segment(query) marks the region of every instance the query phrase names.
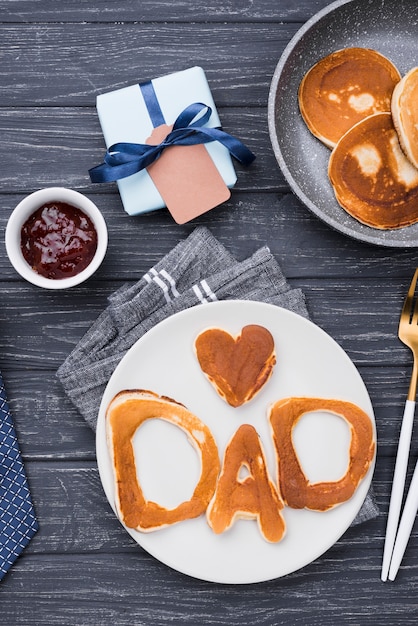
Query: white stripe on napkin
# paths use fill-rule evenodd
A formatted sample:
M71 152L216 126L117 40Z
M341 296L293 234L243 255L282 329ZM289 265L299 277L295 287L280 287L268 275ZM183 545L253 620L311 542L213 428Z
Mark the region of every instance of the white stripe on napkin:
M204 278L200 283L204 290L206 294L212 301L216 301L218 300L214 292L212 291L207 282Z
M176 288L176 283L172 276L165 270L164 269L160 271L160 274L169 282L173 296L175 297L179 297L180 295Z
M144 275L144 279L149 283L153 281L162 289L165 298L168 303L173 299L170 295L169 291L171 291L172 296L175 298L181 296L176 287L176 283L173 277L164 269L157 272L155 268L151 268L148 273ZM168 284L161 279L161 277L166 280Z
M207 297L203 294L199 286L196 283L193 287L193 290L196 295L201 303L208 303L209 299L213 301L218 299L215 294L210 288L208 284L204 278L200 283L200 284L204 291Z

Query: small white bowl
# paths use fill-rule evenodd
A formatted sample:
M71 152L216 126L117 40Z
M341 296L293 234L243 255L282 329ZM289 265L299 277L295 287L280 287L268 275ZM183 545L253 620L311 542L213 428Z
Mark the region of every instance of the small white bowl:
M64 289L78 285L90 277L98 268L103 260L107 249L108 235L106 223L100 211L92 201L82 194L74 190L60 187L51 187L39 190L25 197L16 207L11 214L7 224L5 235L6 250L10 261L17 272L25 279L35 285L48 289ZM26 220L39 208L45 204L53 201L67 203L80 209L92 220L97 232L98 240L96 253L88 266L76 275L61 279L51 279L38 274L26 261L21 250L21 229Z

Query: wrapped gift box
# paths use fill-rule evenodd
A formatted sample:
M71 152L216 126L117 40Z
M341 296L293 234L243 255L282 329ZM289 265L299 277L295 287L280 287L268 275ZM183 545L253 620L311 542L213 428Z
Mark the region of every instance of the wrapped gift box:
M99 95L96 104L99 118L107 148L118 142L127 142L144 144L151 134L154 128L150 112L139 85L133 85L118 90ZM199 67L193 67L182 71L150 80L166 124L171 125L182 111L191 104L197 102L204 104L212 109L211 115L205 126L213 128L221 125L204 71ZM146 169L117 181L119 190L125 211L130 215L137 215L165 207L165 203ZM204 145L227 187L233 187L237 179L229 151L225 146L216 141Z

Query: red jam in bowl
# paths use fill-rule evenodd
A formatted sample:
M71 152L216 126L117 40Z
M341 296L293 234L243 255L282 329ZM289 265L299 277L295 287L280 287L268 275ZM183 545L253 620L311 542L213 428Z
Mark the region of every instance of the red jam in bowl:
M80 209L64 202L50 202L42 206L31 215L23 225L21 231L21 250L25 259L35 272L49 279L62 279L71 277L79 273L86 268L94 257L97 247L97 232L90 218Z

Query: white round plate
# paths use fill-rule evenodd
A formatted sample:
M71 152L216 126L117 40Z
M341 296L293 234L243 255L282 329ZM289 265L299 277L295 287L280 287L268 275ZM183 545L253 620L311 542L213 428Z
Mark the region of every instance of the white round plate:
M258 302L224 301L197 306L170 317L153 328L130 349L117 367L106 388L99 412L96 443L99 472L107 498L115 511L113 472L106 441L105 410L113 396L123 389L146 389L177 400L209 426L216 440L221 460L228 441L243 422L253 424L261 438L272 480L277 481L273 443L267 416L269 406L277 400L292 396L332 398L351 401L367 412L375 426L372 405L364 384L356 368L342 348L320 328L296 314L275 306ZM278 544L268 543L261 535L256 521L240 519L227 531L219 536L212 532L204 515L149 533L143 533L127 528L127 532L151 555L180 572L207 581L238 584L259 582L283 576L308 564L321 555L337 541L354 520L367 494L373 471L373 465L350 500L326 512L317 512L285 508L286 535ZM232 408L223 401L201 371L194 352L194 340L201 331L209 327L219 327L236 336L246 324L260 324L271 332L275 341L277 360L272 377L252 401L239 408ZM200 467L196 453L181 430L157 418L146 423L137 431L133 441L139 479L146 498L171 508L189 498L200 474ZM304 416L294 430L295 446L306 474L311 481L336 480L345 473L348 461L349 431L345 421L335 416L320 412Z

